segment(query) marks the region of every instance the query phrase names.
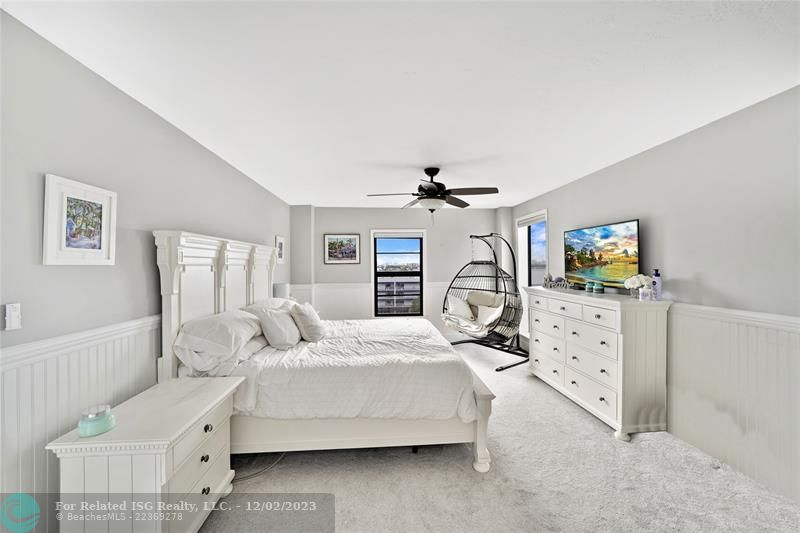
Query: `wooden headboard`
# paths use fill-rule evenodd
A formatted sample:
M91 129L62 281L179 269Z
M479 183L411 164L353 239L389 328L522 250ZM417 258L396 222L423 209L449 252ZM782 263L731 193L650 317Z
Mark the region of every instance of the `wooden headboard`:
M158 382L177 377L178 360L171 347L183 323L192 319L243 307L257 301L271 297L276 254L275 247L180 231L157 230L153 232L157 249L157 264L159 269L162 301L162 355L158 361Z

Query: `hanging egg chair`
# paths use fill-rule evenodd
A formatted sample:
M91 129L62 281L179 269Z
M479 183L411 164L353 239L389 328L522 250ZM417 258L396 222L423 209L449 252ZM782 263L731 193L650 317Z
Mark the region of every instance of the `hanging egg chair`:
M496 251L489 239L497 239L505 243L511 252L513 272L516 272L516 261L513 249L506 239L496 233L485 235L470 235L473 242L473 259L461 268L449 285L443 302L442 319L447 326L472 338L452 343L455 345L465 343L475 343L523 358L523 360L496 368L496 372L523 364L528 360L528 354L520 348L519 329L523 314L523 307L515 276L505 271L498 265ZM492 251L492 260L475 260L474 245L476 241L484 242Z

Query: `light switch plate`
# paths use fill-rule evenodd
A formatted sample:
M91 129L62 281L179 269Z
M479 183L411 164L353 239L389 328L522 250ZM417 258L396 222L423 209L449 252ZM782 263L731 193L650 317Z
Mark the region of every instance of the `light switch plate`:
M11 303L5 305L5 330L12 330L21 329L21 303Z

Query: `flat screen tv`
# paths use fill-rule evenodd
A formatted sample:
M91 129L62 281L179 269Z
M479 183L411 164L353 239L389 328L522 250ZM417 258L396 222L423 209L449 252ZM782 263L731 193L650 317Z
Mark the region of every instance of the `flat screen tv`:
M639 227L638 219L611 224L602 225L567 231L564 234L565 272L567 280L573 283L584 284L589 281L598 282L611 287L623 287L626 279L639 273Z

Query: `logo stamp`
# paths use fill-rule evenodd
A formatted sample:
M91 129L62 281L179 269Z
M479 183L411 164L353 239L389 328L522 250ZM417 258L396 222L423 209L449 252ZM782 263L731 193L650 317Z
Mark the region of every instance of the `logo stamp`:
M0 504L0 513L2 513L0 520L5 528L12 533L26 533L34 529L38 523L40 518L40 507L36 500L28 494L24 493L15 493L7 496Z

